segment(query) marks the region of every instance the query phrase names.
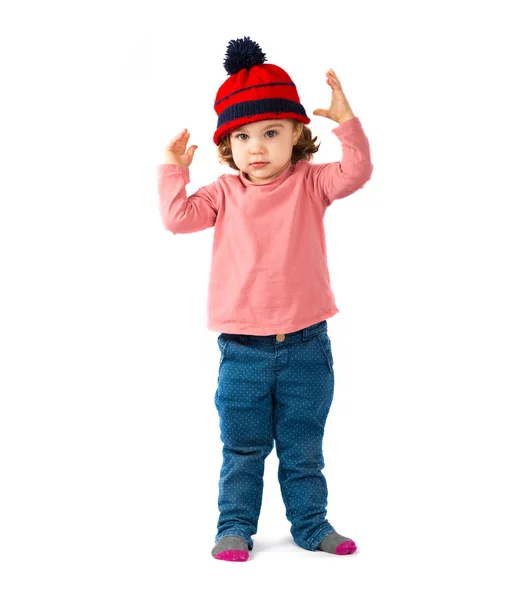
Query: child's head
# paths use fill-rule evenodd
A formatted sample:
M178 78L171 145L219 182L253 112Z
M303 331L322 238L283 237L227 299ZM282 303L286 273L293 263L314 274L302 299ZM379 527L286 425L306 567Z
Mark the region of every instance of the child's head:
M287 73L278 66L264 63L266 59L258 44L247 38L229 41L224 67L230 76L218 90L214 107L218 116L217 128L214 137L221 162L247 173L250 179L258 179L258 173L267 179L269 172L279 166L286 166L289 162L293 164L302 159L312 160L312 155L318 149L307 125L310 121L300 101L295 85ZM259 160L269 163L259 170L250 165Z

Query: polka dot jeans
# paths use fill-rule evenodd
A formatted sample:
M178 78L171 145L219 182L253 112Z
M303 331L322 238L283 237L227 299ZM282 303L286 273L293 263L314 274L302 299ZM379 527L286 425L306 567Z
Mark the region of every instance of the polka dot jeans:
M301 330L283 335L267 335L263 336L220 333L218 343L221 353L215 402L219 415L223 460L220 474L218 506L220 514L215 542L225 536L237 535L244 538L252 549L251 535L256 534L263 493L264 462L276 443L276 451L279 462L278 477L287 517L291 524L291 533L296 544L305 549L315 551L324 537L335 530L326 519L327 493L326 481L321 471L324 467L322 443L326 419L333 399L334 387L333 357L325 320Z

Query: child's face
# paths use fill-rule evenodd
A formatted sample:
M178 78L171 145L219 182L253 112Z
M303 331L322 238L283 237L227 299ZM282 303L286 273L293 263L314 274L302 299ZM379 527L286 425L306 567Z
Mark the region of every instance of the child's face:
M287 119L274 119L255 122L244 126L231 133L230 137L233 159L239 170L247 174L248 179L252 182L258 184L268 183L274 179L287 167L291 160L293 147L299 139L302 129L301 123ZM256 165L257 162L264 163L264 165Z

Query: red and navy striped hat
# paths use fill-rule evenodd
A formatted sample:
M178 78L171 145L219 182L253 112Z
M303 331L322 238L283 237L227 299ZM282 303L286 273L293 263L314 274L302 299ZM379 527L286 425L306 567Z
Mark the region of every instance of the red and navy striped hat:
M224 65L229 77L220 87L216 96L214 107L218 117L217 128L213 139L216 146L225 135L246 124L263 120L292 118L308 125L310 121L300 101L295 84L284 70L274 64L264 64L266 57L257 43L245 37L241 39L231 40L228 45Z

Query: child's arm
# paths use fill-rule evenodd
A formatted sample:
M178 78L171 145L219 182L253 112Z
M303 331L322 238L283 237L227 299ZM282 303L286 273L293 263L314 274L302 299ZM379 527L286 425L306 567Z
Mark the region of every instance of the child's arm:
M354 118L344 122L331 131L339 138L342 145L342 157L340 162L336 162L310 165L306 173L306 184L313 197L322 200L327 208L334 200L346 197L361 189L371 177L373 166L370 157L369 143L358 117Z
M322 198L327 207L336 199L346 197L363 187L371 177L373 166L371 162L369 143L359 120L354 114L344 93L341 84L333 70L326 72L328 83L332 89L331 107L327 110L323 109L314 110L314 114L328 118L339 124L331 131L340 139L342 146L342 157L340 162L310 165L306 175L306 182L314 197Z
M200 231L214 226L216 221L218 201L220 190L215 182L200 188L193 194L187 197L185 186L190 182L189 168L172 164L158 165L158 187L160 204L159 205L161 217L165 228L175 234L180 233L190 233Z
M158 166L158 187L160 203L160 212L165 228L175 234L196 232L214 226L216 220L219 191L215 182L201 188L187 198L185 186L190 182L189 167L192 161L197 146L193 146L186 150L186 145L191 134L185 129L174 137L165 149L165 164Z

